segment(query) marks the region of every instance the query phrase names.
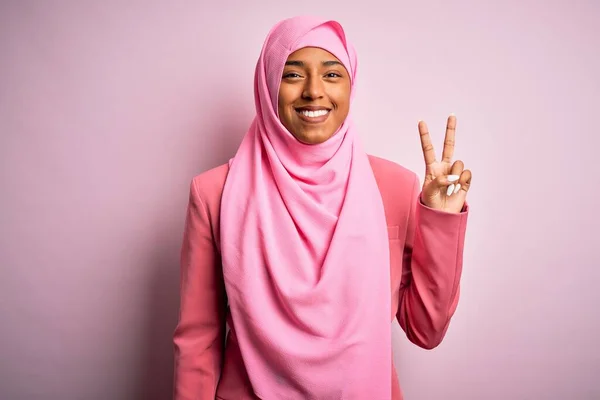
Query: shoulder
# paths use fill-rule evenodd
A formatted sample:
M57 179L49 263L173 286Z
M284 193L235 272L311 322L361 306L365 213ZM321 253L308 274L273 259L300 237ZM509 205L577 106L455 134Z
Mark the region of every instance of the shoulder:
M418 179L417 174L395 162L372 155L368 155L371 166L377 182L381 190L391 187L396 188L401 188L404 192L407 187L411 189L415 185L415 181Z
M405 192L407 188L411 188L415 185L418 178L414 172L406 168L395 162L379 157L372 155L367 155L377 182L381 190L386 190L392 188L398 188ZM223 190L229 169L228 163L225 163L201 173L197 175L193 178L193 185L195 190L202 201L209 202L213 199L220 200Z
M415 199L419 193L419 180L416 173L392 161L369 155L371 165L381 196L383 202L386 219L389 226L401 226L406 224L409 218Z
M395 162L372 155L368 155L369 161L385 204L393 203L398 206L405 199L410 201L413 192L419 184L417 175L412 171ZM220 211L220 204L223 190L229 169L228 163L225 163L194 176L192 183L193 194L198 197L205 207L211 218L217 218Z
M211 218L212 219L218 217L220 209L221 198L229 167L228 163L225 163L194 176L192 180L192 185L193 195L198 197L198 198L203 204Z
M213 197L215 194L220 196L223 189L229 168L228 164L226 163L210 169L193 177L193 183L201 196Z

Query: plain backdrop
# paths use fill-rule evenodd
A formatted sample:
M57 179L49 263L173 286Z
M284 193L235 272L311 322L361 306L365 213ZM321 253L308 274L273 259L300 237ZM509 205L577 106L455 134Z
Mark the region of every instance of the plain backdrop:
M253 70L266 33L280 18L311 13L341 21L359 54L359 89L352 111L368 152L398 162L423 176L424 165L416 126L420 118L428 122L437 150L441 151L446 116L454 112L458 117L456 159L462 159L473 175L460 304L444 342L431 352L410 344L396 325L395 356L406 400L588 400L600 398L599 297L598 171L600 90L600 3L596 1L297 1L132 1L2 0L0 12L0 399L152 400L170 398L172 389L172 335L178 316L179 257L189 184L192 177L231 158L254 115Z

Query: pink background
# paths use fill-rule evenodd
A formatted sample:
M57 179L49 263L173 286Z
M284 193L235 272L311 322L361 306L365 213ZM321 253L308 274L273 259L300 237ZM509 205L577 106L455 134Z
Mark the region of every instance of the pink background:
M410 345L397 328L396 359L407 400L600 399L599 293L600 268L597 202L599 181L595 163L599 151L600 67L600 4L592 1L412 2L301 1L212 2L190 1L13 1L0 3L0 399L167 399L172 390L172 334L177 318L179 253L189 181L194 175L231 158L253 115L252 81L255 62L268 29L281 18L301 13L316 13L341 20L358 50L360 67L360 90L353 109L368 152L399 162L422 175L423 165L416 125L420 118L428 122L440 151L445 117L452 111L458 115L457 154L474 173L460 305L444 343L432 352Z

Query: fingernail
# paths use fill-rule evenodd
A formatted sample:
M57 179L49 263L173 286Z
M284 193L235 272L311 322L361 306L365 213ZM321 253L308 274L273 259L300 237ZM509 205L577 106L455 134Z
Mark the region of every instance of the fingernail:
M447 196L449 196L453 193L455 185L453 184L452 184L448 187L447 192Z
M450 182L454 182L458 180L459 178L459 176L457 175L448 175L447 180Z
M461 184L459 183L457 184L456 185L454 192L455 194L458 193L461 187Z

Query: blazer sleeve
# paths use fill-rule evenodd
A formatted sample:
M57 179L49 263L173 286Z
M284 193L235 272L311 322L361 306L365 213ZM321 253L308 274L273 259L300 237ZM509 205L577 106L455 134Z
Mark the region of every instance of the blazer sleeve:
M200 197L195 181L191 182L181 254L180 297L180 307L178 323L173 336L175 353L174 368L174 400L214 400L221 369L224 349L226 308L226 299L220 258L212 232L210 219L205 204Z
M420 200L420 189L419 180L415 174L403 259L403 268L400 286L400 299L397 317L400 325L411 342L425 349L433 349L440 344L445 335L452 317L458 305L463 258L463 252L468 212L467 203L460 213L450 213L432 209L424 205Z

